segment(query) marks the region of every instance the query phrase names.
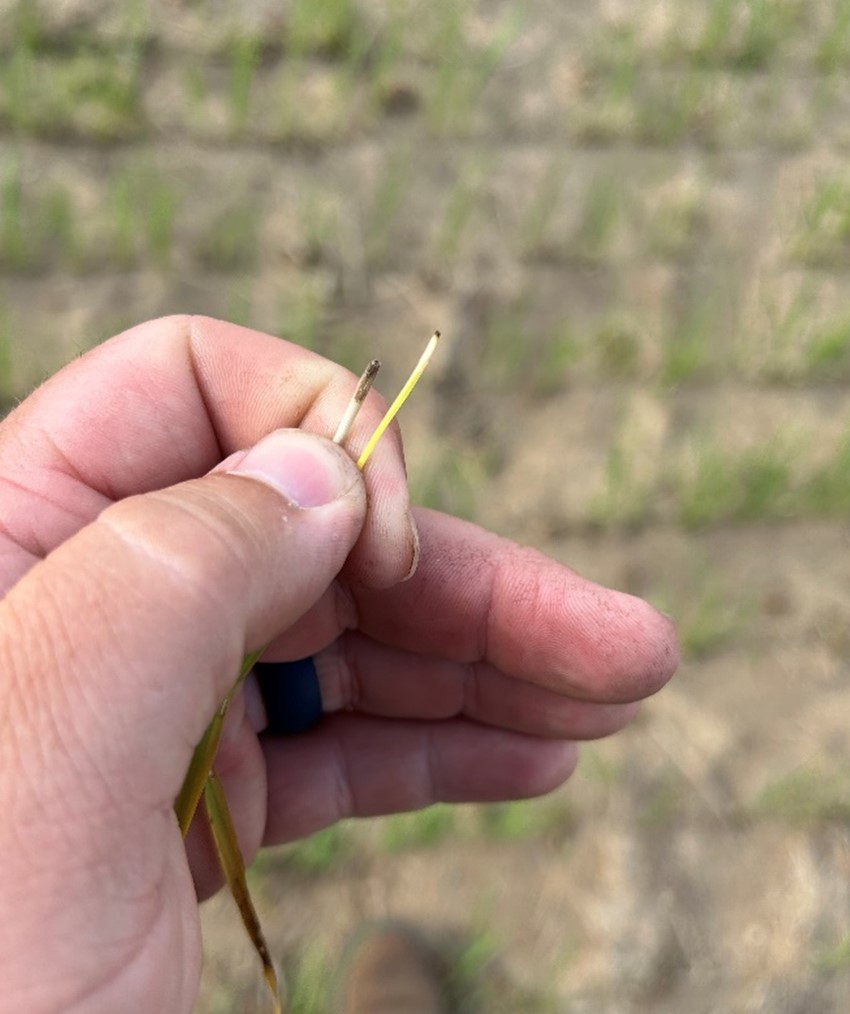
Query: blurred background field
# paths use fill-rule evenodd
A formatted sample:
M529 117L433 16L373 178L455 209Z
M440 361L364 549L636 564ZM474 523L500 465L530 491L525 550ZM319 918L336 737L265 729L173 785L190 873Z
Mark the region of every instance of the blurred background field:
M128 325L159 314L193 311L227 318L297 341L358 370L374 354L385 361L380 387L391 395L435 326L448 340L403 420L414 496L540 548L592 578L647 597L677 617L685 656L680 674L623 736L585 748L575 779L548 799L493 807L464 807L343 825L261 857L252 876L272 947L289 971L296 1012L326 1011L328 981L347 933L365 916L411 918L448 952L459 1009L469 1012L835 1012L850 1009L850 529L850 2L846 0L396 0L22 0L0 0L0 401L8 407L66 360ZM208 957L199 1012L265 1010L260 978L229 898L204 907Z

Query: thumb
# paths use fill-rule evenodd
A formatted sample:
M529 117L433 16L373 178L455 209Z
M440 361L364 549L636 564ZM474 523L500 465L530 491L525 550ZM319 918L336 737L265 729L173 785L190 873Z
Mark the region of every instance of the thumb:
M38 787L40 811L70 816L74 800L85 799L85 810L104 804L116 818L116 802L138 815L138 807L160 807L175 797L196 742L238 673L243 654L263 646L307 611L334 580L359 535L366 513L366 491L349 455L328 441L296 430L279 430L231 458L206 477L116 503L31 570L0 604L0 677L4 706L0 720L0 779L0 804L7 793L20 806L23 796L8 782L25 775L25 785Z

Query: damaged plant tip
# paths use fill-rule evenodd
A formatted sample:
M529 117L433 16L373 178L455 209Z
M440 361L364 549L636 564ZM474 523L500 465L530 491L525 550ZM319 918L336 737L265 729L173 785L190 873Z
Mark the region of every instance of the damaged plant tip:
M381 366L381 362L374 358L368 365L361 376L354 394L348 405L333 437L333 443L341 444L345 441L362 406L368 394L374 383Z

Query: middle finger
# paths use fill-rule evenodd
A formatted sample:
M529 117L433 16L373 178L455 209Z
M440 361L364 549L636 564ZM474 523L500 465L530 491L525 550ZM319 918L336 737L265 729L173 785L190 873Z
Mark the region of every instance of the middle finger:
M484 724L536 736L579 740L596 739L619 731L636 715L638 704L605 704L573 699L532 683L520 681L483 662L460 663L409 652L383 645L361 634L350 631L314 657L325 712L352 710L377 717L436 720L463 717Z

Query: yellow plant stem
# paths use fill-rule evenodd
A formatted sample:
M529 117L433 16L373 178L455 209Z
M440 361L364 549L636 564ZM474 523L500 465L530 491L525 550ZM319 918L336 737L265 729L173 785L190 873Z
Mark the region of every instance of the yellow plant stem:
M193 753L185 779L175 802L175 809L181 833L185 839L202 797L221 866L249 936L262 962L265 977L274 998L274 1014L282 1014L278 978L249 893L244 863L223 789L213 766L220 742L227 711L237 691L265 649L244 655L238 677L217 711ZM382 436L421 378L438 344L440 332L436 331L404 386L370 438L357 461L357 469L363 469ZM374 359L366 369L334 437L335 442L342 443L350 430L380 367L380 363Z
M188 771L175 804L179 825L184 839L194 817L218 748L227 711L233 697L255 663L264 654L262 650L245 655L236 681L207 728L192 757ZM378 442L413 390L427 367L440 339L440 331L435 331L409 378L372 435L357 461L357 467L362 471ZM359 380L357 388L334 438L339 443L345 438L376 377L381 364L376 360L372 360Z
M210 769L204 790L205 807L220 864L232 895L238 906L244 925L254 947L262 962L264 975L273 999L275 1014L282 1014L278 977L255 909L250 896L243 859L221 782L214 769Z
M175 808L181 833L185 839L203 793L220 741L227 711L236 692L262 654L264 649L244 655L238 678L220 706L194 751L186 776L175 803Z
M373 452L378 442L413 390L424 372L436 348L441 336L439 331L435 331L415 368L400 392L368 441L357 462L357 467L362 470Z

